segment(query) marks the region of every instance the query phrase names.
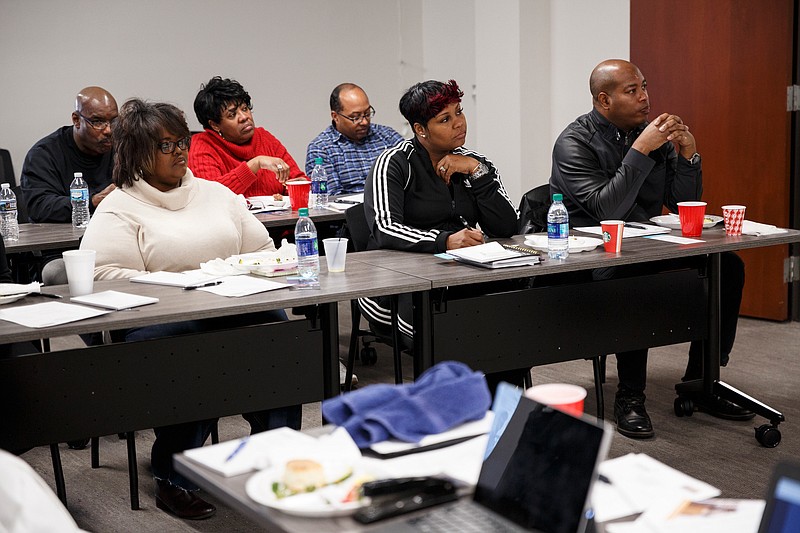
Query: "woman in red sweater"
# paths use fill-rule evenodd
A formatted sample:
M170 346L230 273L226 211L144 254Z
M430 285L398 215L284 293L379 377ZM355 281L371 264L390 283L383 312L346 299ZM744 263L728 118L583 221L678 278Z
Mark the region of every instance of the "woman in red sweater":
M222 183L236 193L247 197L286 194L285 181L306 176L279 140L263 128L255 127L250 96L237 81L216 76L204 85L196 96L194 108L198 120L206 130L192 137L188 160L188 164L195 176Z

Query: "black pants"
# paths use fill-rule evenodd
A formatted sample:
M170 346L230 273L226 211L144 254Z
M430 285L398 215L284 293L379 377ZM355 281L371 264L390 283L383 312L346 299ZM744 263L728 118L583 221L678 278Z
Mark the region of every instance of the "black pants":
M726 366L735 340L744 281L744 263L734 252L723 252L721 256L721 307L720 311L721 327L721 365ZM616 353L619 384L619 391L644 392L646 384L647 360L647 349ZM686 268L695 268L699 267L698 258L689 258L655 263L645 263L605 269L597 269L592 272L592 278L598 280L636 276ZM703 375L703 357L705 341L693 341L690 346L688 363L683 380L698 379Z
M156 436L151 452L151 464L154 477L167 480L173 484L188 490L196 490L197 486L176 472L172 464L172 456L185 450L202 446L207 439L217 419L209 419L153 428ZM280 310L249 314L164 324L131 329L124 332L114 332L113 338L118 338L121 334L126 342L145 340L217 330L286 320L286 314ZM280 408L264 410L241 415L250 423L252 434L286 426L300 430L302 415L301 404Z

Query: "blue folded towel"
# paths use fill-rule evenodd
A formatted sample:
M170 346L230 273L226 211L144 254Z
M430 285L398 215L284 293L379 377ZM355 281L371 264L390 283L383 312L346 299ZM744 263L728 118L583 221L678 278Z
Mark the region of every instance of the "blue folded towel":
M426 435L439 433L465 422L482 418L490 406L491 398L483 373L473 371L463 363L449 361L439 363L422 374L415 383L400 385L377 384L326 400L322 404L322 412L325 419L346 429L360 448L364 448L392 437L407 442L417 442Z

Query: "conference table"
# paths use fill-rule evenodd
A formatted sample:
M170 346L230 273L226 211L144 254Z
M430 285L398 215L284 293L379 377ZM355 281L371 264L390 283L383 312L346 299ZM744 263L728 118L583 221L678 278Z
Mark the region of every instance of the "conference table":
M19 240L15 242L5 241L6 253L16 253L77 248L85 230L74 227L70 224L60 223L24 223L19 225L20 233Z
M191 421L318 401L339 393L338 357L339 343L337 302L365 296L388 295L425 290L431 285L424 280L362 263L348 264L346 272L330 273L322 261L319 290L281 289L238 298L227 298L204 291L135 283L125 280L95 282L94 292L113 290L160 298L158 303L110 313L95 318L37 329L0 320L0 344L147 326L171 322L229 316L318 305L318 317L137 342L108 344L60 351L0 358L0 418L3 422L0 447L12 450ZM68 286L45 287L45 292L61 295L68 302ZM12 305L28 305L51 301L29 296Z
M726 236L722 227L704 230L699 243L679 244L648 238L625 238L620 254L605 253L602 248L571 255L565 261L547 260L538 265L496 269L472 266L426 254L412 254L391 250L374 250L353 255L355 260L428 280L432 289L413 293L414 376L441 360L457 360L487 372L495 372L697 340L706 340L703 379L677 385L676 415L691 414L693 395L717 394L770 420L757 438L763 445L774 446L781 440L777 425L785 419L782 414L720 380L720 294L721 256L723 252L800 242L800 231L758 236ZM590 272L597 269L680 259L696 257L699 267L600 281L591 280ZM526 278L531 281L527 287L493 292L497 284ZM500 241L523 244L524 235Z

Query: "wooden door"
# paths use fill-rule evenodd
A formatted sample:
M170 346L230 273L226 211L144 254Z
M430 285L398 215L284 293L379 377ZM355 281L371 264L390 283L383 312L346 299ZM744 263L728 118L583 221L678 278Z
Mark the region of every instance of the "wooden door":
M681 116L695 136L702 158L705 200L711 214L720 214L724 203L747 205L746 218L785 227L790 225L790 177L791 115L786 110L787 88L792 82L794 2L790 0L631 0L631 61L638 65L648 82L651 102L651 118L665 111ZM789 253L788 245L740 252L746 263L746 282L741 314L749 316L786 321L789 311L789 287L783 280L783 264Z

